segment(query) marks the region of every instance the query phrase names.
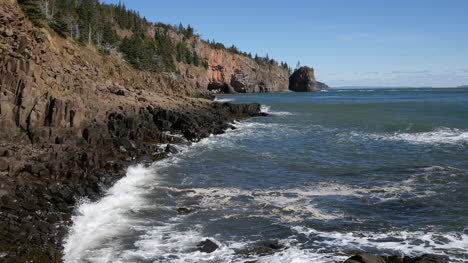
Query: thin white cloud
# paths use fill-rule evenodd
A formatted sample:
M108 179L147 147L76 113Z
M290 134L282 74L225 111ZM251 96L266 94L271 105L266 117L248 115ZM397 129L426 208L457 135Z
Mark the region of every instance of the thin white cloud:
M353 40L369 38L370 35L366 33L354 33L352 34L341 34L337 36L338 39L345 40Z
M381 73L379 72L355 72L352 74L357 75L377 75Z
M402 70L395 70L393 71L384 73L390 75L408 74L428 74L432 72L428 70L416 70L412 71Z

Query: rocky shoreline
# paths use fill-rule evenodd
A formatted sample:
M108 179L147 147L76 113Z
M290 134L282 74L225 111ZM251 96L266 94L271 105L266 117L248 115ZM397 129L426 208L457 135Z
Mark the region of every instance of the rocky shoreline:
M212 103L207 111L194 111L187 113L161 110L149 112L141 115L136 120L126 116L117 117L118 121L109 122L108 130L121 135L110 138L106 143L89 144L82 147L72 145L44 146L9 144L4 143L0 145L2 157L0 164L6 180L2 180L2 193L0 212L0 252L0 262L61 262L62 252L62 241L67 232L73 210L78 201L83 198L96 200L101 197L105 189L125 175L126 168L130 165L138 163L148 163L165 158L171 150L170 146L163 152L158 150L161 144L183 143L180 137L168 134L182 134L191 141L196 141L213 134L219 134L232 127L232 120L263 115L258 104L240 105ZM130 135L133 130L152 134L152 142ZM95 141L90 136L89 141ZM129 122L135 123L129 126Z
M259 104L234 104L214 102L206 87L232 84L233 88L242 91L281 91L287 87L287 72L277 68L267 71L245 57L235 63L237 56L220 50L203 49L201 53L210 57L208 70L181 65L180 75L139 71L115 55L102 55L94 46L81 46L72 40L60 38L50 29L34 27L13 0L0 0L0 262L62 262L62 241L71 222L71 216L78 201L83 198L98 200L108 188L125 175L126 167L138 163L150 163L165 158L173 149L170 144L186 143L180 136L194 142L213 134L220 134L231 127L234 120L263 116ZM325 88L324 84L317 85L313 73L310 69L305 75L293 81L298 82L307 81L308 91ZM251 68L251 78L236 69ZM405 261L386 261L388 262L445 262L441 261ZM380 261L363 261L356 258L348 263ZM159 150L168 143L163 152Z

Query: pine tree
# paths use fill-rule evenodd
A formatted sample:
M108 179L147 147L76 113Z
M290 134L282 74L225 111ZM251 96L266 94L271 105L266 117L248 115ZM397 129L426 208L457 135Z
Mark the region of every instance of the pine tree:
M54 17L53 20L50 25L52 29L58 33L61 37L66 38L69 33L68 29L69 27L67 23L65 21L62 14L61 13L57 13Z
M35 26L39 27L43 27L43 21L45 18L44 14L43 14L38 1L32 0L20 0L19 3L22 10Z

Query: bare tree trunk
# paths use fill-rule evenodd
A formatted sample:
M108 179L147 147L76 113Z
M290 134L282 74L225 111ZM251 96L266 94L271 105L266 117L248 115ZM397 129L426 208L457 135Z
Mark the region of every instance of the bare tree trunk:
M44 2L44 6L46 19L50 20L49 7L49 1L47 0L45 1Z
M102 40L102 29L97 29L96 32L96 39L97 45L99 45L100 47Z
M78 39L80 39L81 35L80 37L80 32L79 27L77 21L75 24L75 30L76 34L75 38Z
M91 44L92 39L91 41L92 36L91 25L89 25L88 36L88 44L91 45L92 43Z

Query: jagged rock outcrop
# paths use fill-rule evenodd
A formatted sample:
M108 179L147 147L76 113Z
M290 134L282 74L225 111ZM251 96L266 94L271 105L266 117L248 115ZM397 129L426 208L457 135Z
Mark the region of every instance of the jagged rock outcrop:
M289 77L289 88L291 91L300 92L309 92L316 91L318 90L317 86L317 82L315 78L314 71L312 68L306 67L302 67L298 69Z

